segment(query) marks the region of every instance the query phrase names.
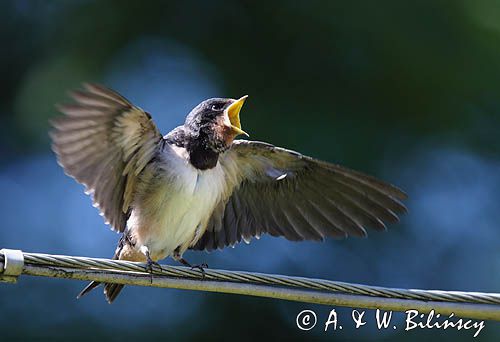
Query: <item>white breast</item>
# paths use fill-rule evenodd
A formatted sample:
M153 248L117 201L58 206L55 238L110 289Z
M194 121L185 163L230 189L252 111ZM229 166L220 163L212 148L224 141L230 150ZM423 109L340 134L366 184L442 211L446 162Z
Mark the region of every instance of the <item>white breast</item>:
M161 163L163 169L162 176L153 182L140 203L136 203L128 223L129 229L136 239L137 246L146 245L154 259L161 259L172 254L175 249L181 246L181 254L188 248L194 237L197 229L204 228L215 206L221 198L227 187L223 169L219 162L215 168L207 170L198 170L189 163L186 149L174 146L166 146L163 156L165 161Z

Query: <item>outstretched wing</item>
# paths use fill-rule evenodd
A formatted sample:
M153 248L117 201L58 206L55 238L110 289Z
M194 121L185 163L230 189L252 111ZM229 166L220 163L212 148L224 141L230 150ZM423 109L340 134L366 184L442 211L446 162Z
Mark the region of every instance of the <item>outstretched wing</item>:
M233 245L243 239L248 242L251 238L267 233L273 236L282 236L292 241L309 240L322 240L326 237L366 236L366 227L382 230L386 229L384 222L397 222L399 214L406 212L406 207L399 201L407 198L406 194L396 187L364 174L344 167L317 160L292 151L261 142L238 140L232 146L219 160L224 170L229 184L234 184L228 195L219 202L210 218L205 232L191 249L210 250Z
M92 195L94 204L114 230L122 232L125 228L129 207L133 198L135 183L139 174L155 155L162 137L149 114L134 106L122 96L111 90L95 84L84 84L84 90L70 92L76 103L57 106L64 115L52 121L53 129L51 136L53 143L53 149L57 155L60 164L68 174L86 186L86 192Z

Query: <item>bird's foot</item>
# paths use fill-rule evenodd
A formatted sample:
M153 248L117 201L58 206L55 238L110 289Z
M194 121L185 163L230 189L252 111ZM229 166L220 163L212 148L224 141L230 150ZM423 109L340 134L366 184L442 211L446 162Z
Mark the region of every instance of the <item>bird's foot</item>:
M152 259L148 259L146 263L146 268L148 272L149 273L153 274L155 271L155 267L161 271L162 269L161 265L157 262L153 261Z
M179 258L178 261L185 266L189 267L192 269L190 270L198 269L201 271L202 279L204 279L206 275L205 268L208 268L208 264L204 263L195 265L191 265L188 261L183 258Z
M202 279L205 279L206 274L205 269L206 268L208 268L208 264L204 263L201 264L193 265L191 267L192 270L199 269L201 271Z
M149 250L146 250L144 254L145 254L147 260L146 263L146 269L150 275L150 280L152 285L153 281L153 275L156 270L154 268L159 269L160 272L162 269L161 265L159 263L152 260L150 255Z

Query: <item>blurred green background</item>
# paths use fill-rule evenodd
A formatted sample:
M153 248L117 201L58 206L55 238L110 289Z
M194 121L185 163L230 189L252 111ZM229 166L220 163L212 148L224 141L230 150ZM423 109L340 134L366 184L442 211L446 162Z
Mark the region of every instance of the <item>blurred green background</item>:
M385 233L370 232L370 238L318 243L295 243L268 237L213 254L189 252L184 256L192 262L207 262L211 267L288 274L396 287L498 292L500 288L500 80L500 2L492 0L462 1L216 1L18 1L0 3L0 73L0 213L2 220L0 247L47 253L110 257L119 236L107 229L81 187L61 171L50 148L48 119L57 115L53 104L67 101L66 92L87 80L110 86L152 114L163 134L182 123L188 111L205 98L250 96L241 115L243 127L254 138L367 172L396 184L409 192L409 214ZM472 339L472 331L398 330L376 331L374 320L358 331L346 322L342 331L325 333L321 325L306 333L296 328L295 316L304 309L314 309L322 322L326 320L330 307L227 295L128 287L112 306L107 304L98 290L78 302L74 297L85 284L75 281L22 277L17 285L0 285L0 339L163 340L286 338L310 339L465 340ZM500 324L487 321L479 340L499 341ZM350 321L350 309L339 309L341 319ZM404 316L396 315L402 327Z

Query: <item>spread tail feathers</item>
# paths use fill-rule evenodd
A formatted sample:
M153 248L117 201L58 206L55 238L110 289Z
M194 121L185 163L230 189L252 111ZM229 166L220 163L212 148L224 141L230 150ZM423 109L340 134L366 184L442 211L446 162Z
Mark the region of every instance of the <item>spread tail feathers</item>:
M107 301L110 305L114 301L121 291L125 285L122 284L104 283L104 294ZM130 243L127 237L125 232L120 239L114 255L112 259L116 260L120 259L120 254L125 244ZM92 281L78 294L77 299L78 299L85 295L97 287L102 284L100 282Z
M100 285L101 283L95 281L91 281L77 296L77 299L81 299L80 298L88 293Z
M111 304L116 298L121 291L124 286L123 284L104 283L104 294L109 304ZM85 295L100 285L101 285L101 283L94 281L92 281L78 294L77 299L78 299Z
M104 294L109 304L110 304L114 301L121 291L125 285L121 284L117 284L107 283L104 286Z

